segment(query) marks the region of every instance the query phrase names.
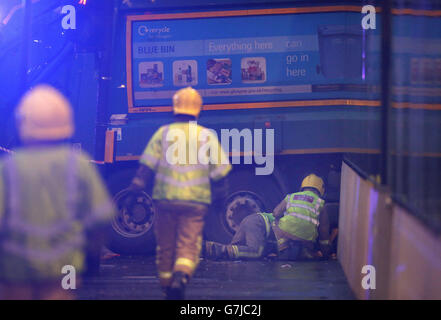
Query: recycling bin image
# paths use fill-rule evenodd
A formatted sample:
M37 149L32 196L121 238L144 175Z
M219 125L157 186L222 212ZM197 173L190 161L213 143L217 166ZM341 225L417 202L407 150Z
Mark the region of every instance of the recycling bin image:
M318 26L318 37L320 57L320 64L317 68L318 73L322 73L327 79L355 79L353 78L363 79L366 75L366 61L365 57L366 55L368 42L366 37L363 33L361 26L357 25L328 25L328 26Z

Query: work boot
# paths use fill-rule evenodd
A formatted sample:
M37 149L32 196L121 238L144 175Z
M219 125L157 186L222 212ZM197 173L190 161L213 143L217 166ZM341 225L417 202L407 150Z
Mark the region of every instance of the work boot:
M173 276L172 281L170 286L166 289L166 299L169 300L184 300L185 296L185 292L186 286L189 280L189 276L183 272L179 271L178 271L173 274Z
M205 240L203 253L205 258L210 259L216 260L224 258L227 258L227 253L226 246L219 243L214 242L210 241L206 241Z

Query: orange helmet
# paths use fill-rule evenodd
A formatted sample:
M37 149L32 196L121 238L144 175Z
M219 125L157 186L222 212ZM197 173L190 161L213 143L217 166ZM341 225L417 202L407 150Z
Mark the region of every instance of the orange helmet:
M188 87L177 91L173 97L173 108L174 114L185 114L194 116L198 117L201 109L202 103L202 99L199 93L194 88Z

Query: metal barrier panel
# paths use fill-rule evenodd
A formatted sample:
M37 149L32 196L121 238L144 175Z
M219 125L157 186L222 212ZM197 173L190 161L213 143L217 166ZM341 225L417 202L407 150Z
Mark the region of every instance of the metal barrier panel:
M361 271L363 267L368 264L369 236L369 231L368 227L370 223L369 218L369 201L368 196L372 187L371 183L359 177L347 164L343 163L342 168L340 202L339 226L338 257L351 288L358 299L366 299L365 292L361 285L362 275Z
M437 236L426 227L416 218L399 206L395 206L393 212L393 220L391 232L391 246L389 288L388 299L441 299L441 237Z
M338 257L351 288L358 299L441 299L441 238L408 211L393 203L389 190L376 186L371 182L363 178L347 164L343 162L342 169L340 203ZM367 274L362 271L364 266L371 266L375 268L375 289L363 287L362 281Z

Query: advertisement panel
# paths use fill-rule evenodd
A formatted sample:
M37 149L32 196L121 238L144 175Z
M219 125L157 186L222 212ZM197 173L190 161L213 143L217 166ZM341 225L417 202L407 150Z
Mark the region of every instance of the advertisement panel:
M129 16L127 22L127 64L129 104L129 112L169 111L173 94L182 87L191 86L200 91L206 106L217 109L251 108L256 107L302 105L323 100L323 106L342 102L337 99L354 99L354 105L358 100L370 98L377 88L373 86L378 80L379 38L376 30L363 30L360 22L362 17L360 7L324 7L188 13ZM368 101L361 105L370 105Z

